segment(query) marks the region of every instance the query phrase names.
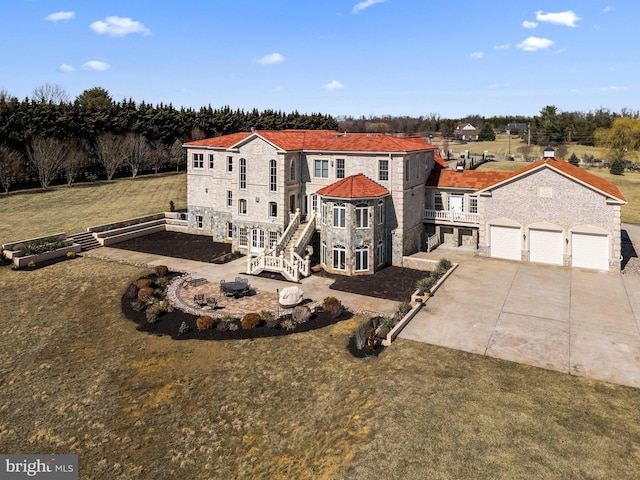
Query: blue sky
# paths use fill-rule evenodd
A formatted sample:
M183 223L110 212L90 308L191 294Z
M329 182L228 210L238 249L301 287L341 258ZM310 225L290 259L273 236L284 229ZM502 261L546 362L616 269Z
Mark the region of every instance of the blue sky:
M48 83L63 86L71 99L95 85L107 89L115 100L127 99L197 108L201 106L293 110L344 115L427 115L434 112L445 118L469 115L536 115L545 105L555 105L562 111L626 108L639 110L640 62L634 37L640 23L637 0L542 1L504 0L442 2L425 0L2 0L0 7L0 88L19 98L30 96L36 86Z

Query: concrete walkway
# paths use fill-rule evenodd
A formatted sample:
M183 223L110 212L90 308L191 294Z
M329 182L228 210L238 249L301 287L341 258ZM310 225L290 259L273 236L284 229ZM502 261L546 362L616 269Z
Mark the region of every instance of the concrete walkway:
M260 291L267 291L276 294L276 290L294 285L289 282L254 276L246 274L246 256L221 265L163 256L107 247L100 248L81 253L88 257L101 258L123 263L146 266L166 265L171 271L189 272L193 278L205 278L211 282L218 282L223 279L227 281L232 280L239 276L249 279L250 285ZM320 301L329 296L336 297L346 306L353 310L379 313L385 315L393 313L397 302L338 291L329 289L334 280L313 275L302 280L299 286L304 291L305 297L315 301Z
M400 337L480 354L624 385L640 387L640 294L640 277L570 268L459 255L454 261L460 263L458 268L403 331Z

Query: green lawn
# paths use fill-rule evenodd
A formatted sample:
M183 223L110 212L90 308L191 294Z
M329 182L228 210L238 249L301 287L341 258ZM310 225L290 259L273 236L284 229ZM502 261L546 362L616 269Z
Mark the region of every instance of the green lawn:
M347 351L348 339L360 319L354 318L317 331L267 339L216 342L176 341L139 332L120 313L120 298L130 281L147 272L142 268L82 257L33 271L17 271L0 267L0 448L3 453L78 453L83 478L368 479L612 479L635 478L640 468L640 390L400 339L377 358L355 359ZM184 175L54 191L55 201L36 200L37 194L2 197L2 202L28 201L37 212L25 208L11 220L12 238L63 230L164 209L162 204L183 191ZM68 208L101 213L102 220L66 214ZM111 192L107 207L101 193Z
M176 209L186 208L186 173L146 176L93 184L78 184L71 187L63 186L55 187L46 191L40 190L10 193L9 195L0 195L0 207L4 213L4 218L0 225L0 244L59 232L78 233L93 225L169 210L169 202L173 199Z
M627 172L623 175L613 175L605 168L592 167L586 170L616 184L625 197L628 203L621 207L621 216L622 222L640 224L640 173L636 172ZM478 167L478 171L514 171L529 164L525 162L502 161L504 162L488 162Z

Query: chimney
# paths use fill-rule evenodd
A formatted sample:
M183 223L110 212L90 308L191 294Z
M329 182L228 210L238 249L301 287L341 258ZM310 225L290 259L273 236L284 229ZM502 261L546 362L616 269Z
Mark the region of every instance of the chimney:
M555 153L553 147L550 145L546 147L543 153L543 159L555 159Z

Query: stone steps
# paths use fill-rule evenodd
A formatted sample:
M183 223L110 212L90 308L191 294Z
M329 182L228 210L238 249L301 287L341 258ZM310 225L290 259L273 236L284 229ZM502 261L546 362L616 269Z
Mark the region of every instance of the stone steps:
M82 248L82 251L86 251L101 247L101 245L95 238L91 232L83 232L77 234L69 235L67 238L71 240L75 243L80 244Z

